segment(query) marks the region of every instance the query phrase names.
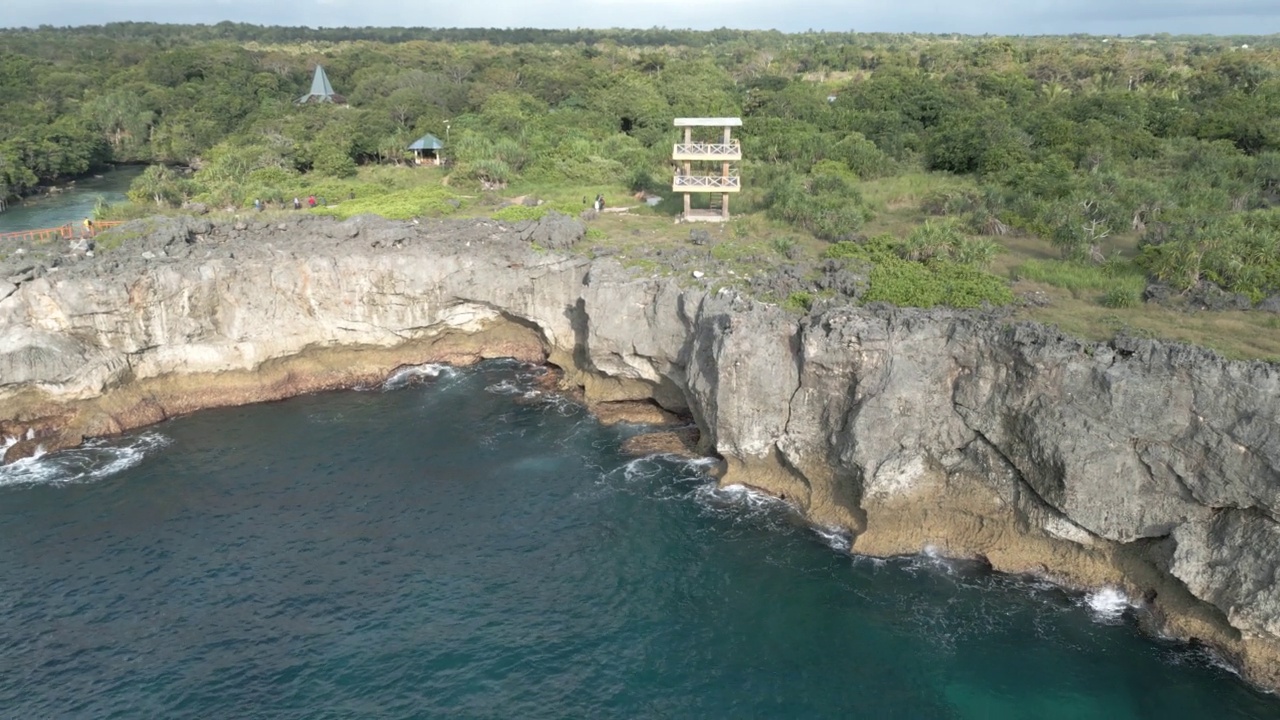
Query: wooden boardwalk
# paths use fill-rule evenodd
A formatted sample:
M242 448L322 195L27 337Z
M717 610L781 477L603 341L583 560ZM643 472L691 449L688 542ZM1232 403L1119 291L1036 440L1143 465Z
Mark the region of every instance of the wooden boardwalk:
M94 223L91 232L81 226L71 223L52 228L37 229L0 233L0 245L7 245L13 243L44 243L56 240L71 240L79 238L90 238L105 229L119 225L124 221L100 221Z

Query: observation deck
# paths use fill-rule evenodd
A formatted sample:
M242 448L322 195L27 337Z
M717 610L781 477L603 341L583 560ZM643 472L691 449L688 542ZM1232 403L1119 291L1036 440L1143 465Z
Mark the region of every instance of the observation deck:
M691 176L679 175L674 175L672 189L678 192L714 192L718 193L741 192L741 179L738 175L722 176Z
M674 118L674 125L682 131L683 141L673 144L672 161L676 166L672 182L672 191L683 194L684 211L681 217L687 221L701 221L724 222L729 220L729 194L741 192L741 177L733 163L742 159L740 142L732 137L732 128L743 126L741 118L731 117L714 118ZM693 207L692 198L693 193L708 196L706 209ZM702 140L694 141L695 128L704 136Z
M678 161L738 161L742 159L741 146L737 140L732 140L728 143L710 143L704 142L678 143L674 145L672 159Z

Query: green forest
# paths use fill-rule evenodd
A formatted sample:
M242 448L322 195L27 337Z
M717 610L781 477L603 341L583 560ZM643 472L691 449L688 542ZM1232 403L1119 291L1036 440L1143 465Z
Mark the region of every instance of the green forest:
M363 209L394 216L441 215L483 207L486 194L527 190L576 212L582 193L671 195L673 117L741 116L743 191L719 258L781 263L799 254L875 267L868 299L920 306L1007 304L1023 289L1042 290L1058 300L1038 316L1088 336L1132 328L1218 346L1236 355L1280 356L1280 348L1220 341L1280 327L1275 315L1254 310L1193 333L1168 302L1143 314L1142 307L1157 299L1196 298L1196 307L1239 311L1280 301L1280 37L1016 37L668 30L306 29L241 25L187 26L121 23L97 27L0 30L0 196L15 195L114 163L150 163L130 192L134 213L162 211L192 201L233 208L317 193L342 203L326 212L343 215ZM447 139L445 168L391 173L409 161L408 144L427 132ZM319 63L348 105L297 105ZM809 290L779 299L804 309L818 298ZM666 200L653 219L671 225ZM769 257L742 248L773 249Z

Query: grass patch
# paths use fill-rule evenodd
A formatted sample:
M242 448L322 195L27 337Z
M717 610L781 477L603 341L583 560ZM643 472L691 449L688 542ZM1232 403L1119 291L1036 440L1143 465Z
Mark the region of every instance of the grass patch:
M558 185L542 182L517 182L508 187L502 194L508 198L523 197L535 198L555 207L560 211L575 216L581 211L589 209L597 194L604 194L607 208L643 206L643 202L634 200L630 191L623 186L573 185Z
M537 206L511 205L498 209L490 214L491 219L506 222L516 222L538 220L544 217L550 212L554 211L574 218L574 211L559 204L553 203L545 203Z
M1130 308L1106 308L1089 299L1073 298L1068 292L1047 286L1039 286L1051 295L1052 303L1046 307L1026 308L1019 312L1020 317L1057 326L1067 334L1090 340L1110 340L1119 333L1178 341L1210 348L1230 359L1280 361L1280 333L1274 332L1278 323L1275 315L1259 311L1242 311L1190 312L1149 303Z
M103 252L117 250L125 244L146 236L156 231L158 227L158 216L153 216L127 222L126 224L106 229L98 232L93 239L96 252Z
M369 214L377 215L390 219L409 219L417 217L439 217L454 214L461 206L463 200L446 188L437 185L419 187L349 200L311 210L314 214L331 216L344 220L358 215Z
M1041 283L1069 291L1076 298L1091 296L1104 306L1110 308L1134 307L1141 303L1142 294L1147 284L1145 273L1128 260L1115 259L1101 265L1059 260L1028 260L1013 271L1016 278Z
M921 200L933 193L971 189L976 187L972 179L943 173L918 171L876 179L859 183L858 188L867 204L877 211L888 211L912 209L919 213Z

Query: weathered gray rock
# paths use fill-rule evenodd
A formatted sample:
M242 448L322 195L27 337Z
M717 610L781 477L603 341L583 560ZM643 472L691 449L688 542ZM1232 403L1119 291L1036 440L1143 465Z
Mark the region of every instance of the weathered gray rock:
M525 241L548 250L564 250L570 248L585 236L586 227L582 222L552 210L538 220L521 223L518 228L521 238Z
M1206 350L1136 338L1084 343L1047 328L974 312L835 306L804 318L723 290L713 294L661 277L638 278L610 259L589 260L552 251L578 243L586 229L577 219L550 214L514 229L486 221L400 223L360 217L343 223L305 215L274 226L168 218L141 222L126 247L43 274L28 260L0 260L0 353L0 425L18 426L54 406L87 413L134 383L201 373L253 372L318 347L393 348L506 323L534 331L547 352L592 402L651 399L696 419L707 447L730 461L730 481L749 482L786 496L815 520L878 538L875 552L910 552L936 541L955 551L1001 557L1005 570L1045 570L1088 582L1177 583L1251 639L1280 649L1280 529L1280 370L1274 364L1227 361ZM1173 546L1168 561L1147 560L1141 573L1111 562L1111 553L1156 542ZM855 268L833 267L821 276L827 290L855 296L861 286ZM691 247L670 258L688 279ZM1249 658L1280 658L1254 648Z
M831 291L847 300L857 300L869 289L869 279L870 267L833 259L826 259L818 268L820 274L815 283L817 289Z
M1253 308L1253 301L1247 296L1242 294L1227 292L1215 284L1208 282L1202 282L1187 294L1187 303L1192 306L1215 311L1232 310L1247 310Z
M1280 634L1280 579L1276 571L1280 564L1280 526L1273 519L1256 512L1236 510L1220 510L1211 520L1181 525L1173 535L1177 543L1171 567L1172 573L1184 582L1193 594L1223 611L1233 626L1249 634L1274 637Z

